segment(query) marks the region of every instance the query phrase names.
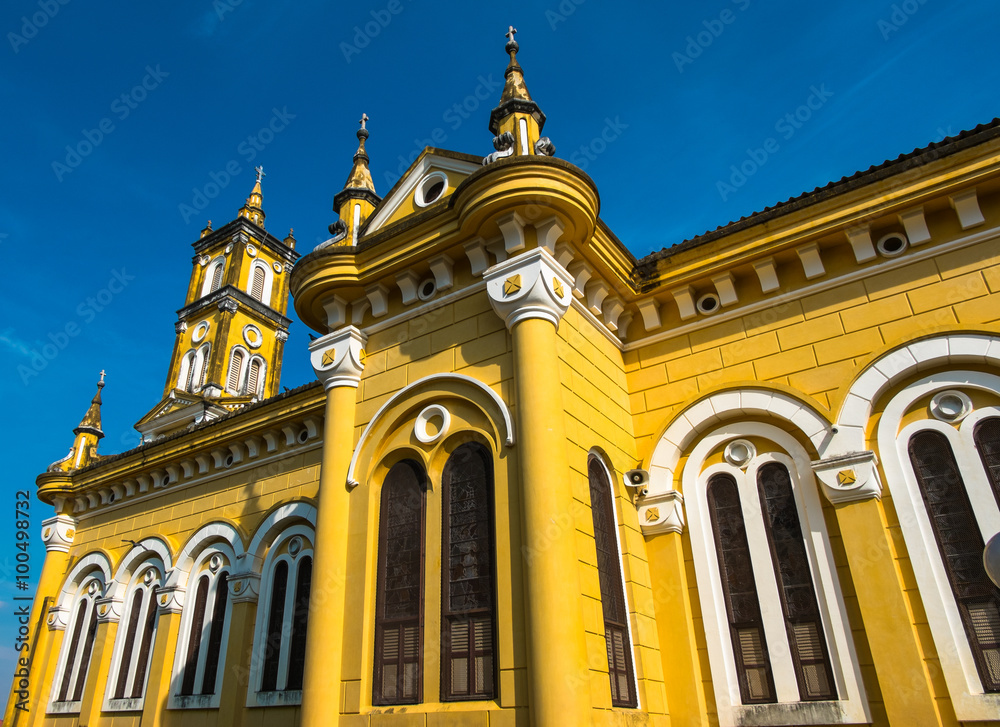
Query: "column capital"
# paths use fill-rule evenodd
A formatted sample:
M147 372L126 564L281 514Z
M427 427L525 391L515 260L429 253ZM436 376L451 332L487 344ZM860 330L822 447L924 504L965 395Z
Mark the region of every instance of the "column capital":
M638 504L640 526L643 534L648 536L663 533L683 533L685 526L685 518L683 506L683 494L675 490L669 490L665 492L655 493L640 497Z
M181 613L183 608L186 588L175 585L168 585L157 588L157 602L158 614L171 613Z
M829 501L834 505L871 499L880 499L882 488L877 469L878 458L873 451L860 451L830 457L811 462L812 469L823 486L822 490Z
M123 613L123 598L113 597L97 598L95 602L95 607L97 610L97 619L99 623L115 623L119 622Z
M233 573L229 579L230 598L233 604L239 603L256 602L259 596L259 588L261 577L259 573L249 572Z
M326 390L339 386L357 388L364 368L365 354L364 346L367 342L367 336L354 326L348 326L339 330L317 339L309 344L311 364L318 379L322 381Z
M505 322L508 329L513 329L514 325L523 320L538 318L551 321L557 328L571 301L574 279L545 248L536 248L492 267L484 273L489 299L494 310Z
M77 527L77 519L64 515L58 515L42 521L42 538L47 552L54 551L68 553L73 541Z

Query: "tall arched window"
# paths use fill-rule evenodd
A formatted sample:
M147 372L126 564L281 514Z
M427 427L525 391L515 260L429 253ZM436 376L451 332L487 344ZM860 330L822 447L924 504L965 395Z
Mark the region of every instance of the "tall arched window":
M479 444L470 443L459 446L448 460L444 469L442 493L442 636L441 697L443 701L491 699L495 696L495 652L496 616L493 553L494 547L492 494L493 490L492 460L488 451Z
M98 578L90 578L85 580L78 591L76 598L70 607L71 618L67 630L68 640L64 643L60 669L54 681L53 702L63 704L69 710L78 709L88 674L97 628L97 615L96 600L102 595L103 585Z
M177 384L177 388L186 391L191 391L191 381L193 374L195 365L196 351L190 351L182 357Z
M628 621L628 610L623 587L622 572L611 485L607 472L597 456L591 455L588 461L588 475L604 624L612 702L614 706L635 708L637 704Z
M281 559L276 564L273 572L267 617L266 643L260 691L265 692L302 689L308 611L312 571L312 554L298 557ZM297 547L290 543L290 551Z
M221 570L216 574L209 568L198 577L190 624L187 634L186 653L180 692L180 696L203 695L215 694L228 610L228 570Z
M211 284L209 292L214 292L220 289L223 280L224 266L224 261L220 261L215 264L211 274Z
M975 445L979 452L997 503L1000 507L1000 417L995 417L984 418L976 424L974 431L974 439Z
M908 451L912 466L954 595L984 689L988 692L1000 692L1000 591L987 577L982 560L984 541L965 487L959 466L946 436L939 431L926 430L915 433L909 440ZM984 439L989 437L991 428L986 428ZM984 462L989 456L981 449ZM977 428L976 437L978 443L980 432Z
M246 356L245 352L239 348L235 348L232 352L227 381L227 389L232 393L241 393L241 383L244 363Z
M248 370L245 391L244 393L248 395L259 395L263 384L262 373L264 368L263 361L260 357L255 356L251 359Z
M757 473L759 497L765 511L765 525L771 550L772 560L798 683L800 698L804 701L837 699L837 697L808 557L799 520L788 469L781 462L769 462L760 467Z
M156 566L151 565L139 569L140 575L134 578L127 591L124 601L124 615L119 625L116 649L108 681L109 701L107 708L113 710L134 709L143 696L150 662L157 624L157 603L156 596L162 577Z
M422 690L422 673L421 666L424 576L425 475L421 466L409 459L393 465L382 486L379 529L377 595L375 629L375 670L373 684L373 703L377 705L420 703Z
M266 275L265 270L260 265L256 265L253 269L251 275L250 293L252 297L260 301L264 302L264 294Z
M710 478L707 490L707 500L714 534L719 569L742 702L746 704L772 703L776 701L776 696L757 590L751 563L751 557L737 483L731 474L719 473Z

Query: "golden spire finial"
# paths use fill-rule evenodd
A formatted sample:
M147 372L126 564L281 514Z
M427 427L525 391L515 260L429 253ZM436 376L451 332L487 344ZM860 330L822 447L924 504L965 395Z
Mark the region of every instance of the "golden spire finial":
M510 57L509 63L505 73L505 85L501 97L501 103L513 99L531 101L531 97L526 86L522 70L517 60L516 55L519 49L519 45L514 39L514 35L519 31L511 25L506 33L507 41L505 48Z
M106 374L103 369L100 373L100 379L97 385L97 391L91 402L91 404L77 428L73 429L75 434L80 434L83 430L93 434L102 439L104 435L101 429L101 406L102 402L101 395L101 391L105 385L105 378Z
M263 177L266 176L262 166L255 167L256 177L254 186L245 204L239 211L238 216L248 219L261 227L264 227L265 214L262 208L262 193L261 182Z
M360 127L356 134L359 141L359 146L353 158L354 163L344 188L349 189L364 189L374 192L375 188L368 166L369 158L365 147L365 143L369 135L366 125L369 118L365 112L359 121Z

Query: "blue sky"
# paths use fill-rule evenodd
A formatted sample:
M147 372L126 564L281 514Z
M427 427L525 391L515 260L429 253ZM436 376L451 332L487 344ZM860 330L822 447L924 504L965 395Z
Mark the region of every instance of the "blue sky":
M3 172L0 176L0 246L6 265L0 338L0 393L8 420L1 496L13 503L16 489L34 489L34 476L66 453L101 369L106 369L103 454L121 452L139 442L132 425L160 399L174 339L173 321L184 302L194 241L208 218L218 227L233 218L252 186L254 165L263 164L267 228L280 238L293 226L302 253L310 251L334 219L330 203L348 175L360 113L370 116L368 148L377 191L384 195L425 143L484 156L492 150L487 118L502 89L506 26L515 25L528 87L545 114L557 155L583 167L601 189L603 219L639 257L1000 115L1000 46L996 45L997 13L993 3L924 0L818 3L735 0L679 4L574 0L478 4L403 0L284 4L234 0L158 4L67 0L10 0L0 16L0 96L4 109ZM0 684L13 670L13 535L0 538ZM296 320L286 350L282 385L293 387L312 380L306 354L307 332ZM33 534L49 512L38 502L32 508ZM35 548L31 562L33 578L40 572L44 550Z

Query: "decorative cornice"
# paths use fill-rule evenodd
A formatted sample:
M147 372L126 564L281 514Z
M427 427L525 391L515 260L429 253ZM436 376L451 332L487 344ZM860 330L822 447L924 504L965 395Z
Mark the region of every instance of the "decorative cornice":
M285 343L288 339L289 335L287 330L283 329L278 329L274 334L277 341L281 343Z
M42 539L48 552L54 551L68 553L77 529L77 519L64 515L59 515L42 521Z
M367 343L367 336L354 326L349 326L315 340L309 346L311 363L317 377L327 390L337 386L346 386L357 388L364 368L365 354L364 347Z
M212 293L199 299L187 306L177 311L178 318L189 319L206 309L217 304L221 310L225 304L227 310L236 311L233 305L238 304L252 310L281 327L288 328L292 321L268 306L253 298L243 291L231 285L227 285Z
M220 311L227 312L235 314L239 307L236 301L230 298L224 298L218 302L218 307Z
M236 234L241 233L248 236L252 236L261 245L291 265L299 258L300 254L290 248L282 241L275 237L259 226L244 218L237 218L193 243L196 253L201 254L208 249L216 246L230 239Z
M520 321L535 318L547 320L557 327L568 308L572 299L573 278L545 248L536 248L490 268L484 274L488 295L495 312L504 320L507 328L511 329Z
M654 535L662 533L683 533L685 526L685 519L683 507L683 494L675 490L670 490L665 492L650 494L639 499L639 521L643 535Z
M869 450L828 457L811 463L814 472L823 486L822 490L829 501L835 505L845 503L881 498L882 487L877 469L878 460L874 452Z

